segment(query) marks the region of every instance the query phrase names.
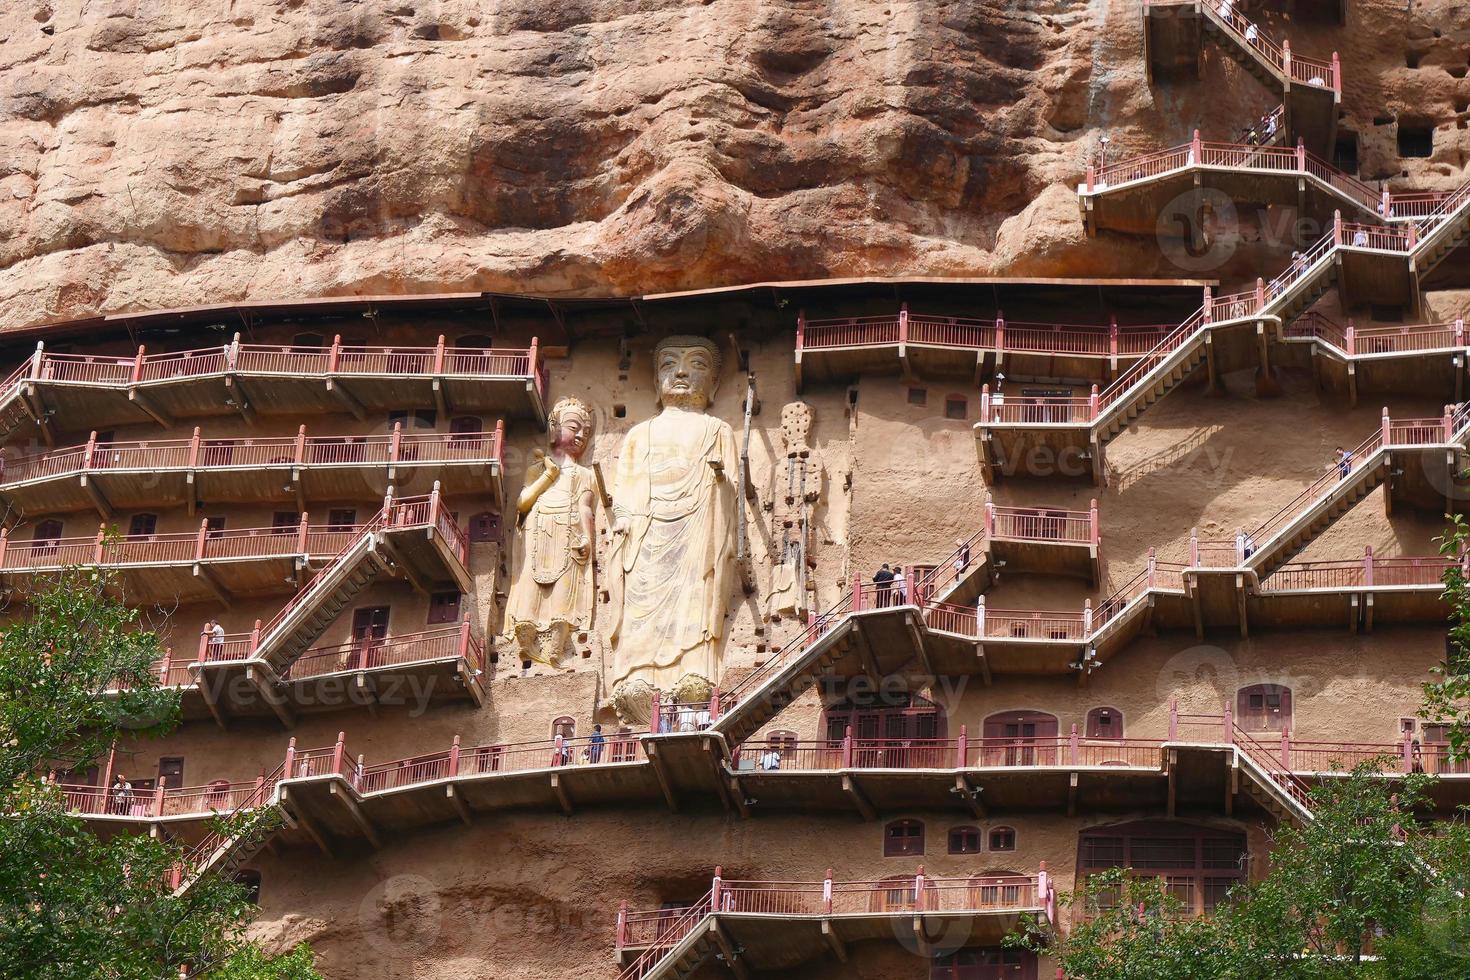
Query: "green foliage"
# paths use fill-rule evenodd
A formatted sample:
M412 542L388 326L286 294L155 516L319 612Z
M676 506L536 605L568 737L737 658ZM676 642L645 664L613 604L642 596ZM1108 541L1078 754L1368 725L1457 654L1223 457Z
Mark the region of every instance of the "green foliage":
M1441 555L1455 560L1446 571L1444 598L1452 607L1445 662L1434 669L1435 678L1424 685L1424 703L1420 713L1423 718L1446 725L1450 756L1456 760L1466 758L1470 728L1467 710L1470 706L1470 585L1463 564L1458 560L1470 542L1470 530L1463 515L1452 515L1450 526L1439 540Z
M256 949L247 949L233 957L219 969L209 974L216 980L321 980L313 965L313 954L309 946L302 943L289 953L270 959Z
M1412 777L1393 789L1367 765L1326 781L1313 792L1314 821L1302 827L1282 826L1273 841L1268 874L1231 892L1231 900L1204 919L1195 919L1165 893L1163 883L1118 869L1090 877L1065 903L1073 908L1072 930L1060 939L1035 921L1009 942L1039 950L1049 944L1071 980L1333 980L1398 980L1470 977L1470 907L1465 896L1470 877L1470 833L1460 821L1419 826L1407 815L1422 803L1426 777Z
M72 569L29 599L29 608L0 635L0 758L0 786L48 769L68 769L103 756L120 731L145 735L166 732L178 721L178 694L158 689L152 680L154 662L163 654L155 634L138 629L137 614L107 594L107 581L100 572ZM104 697L103 692L121 686L125 689Z
M85 765L103 756L118 737L143 737L167 732L178 720L178 694L157 688L151 667L161 652L155 635L139 629L135 614L109 595L109 581L99 573L71 570L33 596L0 636L0 814L0 964L0 976L40 980L176 980L183 964L200 974L251 980L312 980L311 951L303 947L285 957L267 958L244 939L243 930L255 912L243 886L213 873L190 877L190 888L176 890L172 882L186 855L183 846L140 834L123 833L100 841L81 820L66 813L63 794L44 777L47 772ZM268 810L216 826L222 833L259 833L280 817Z

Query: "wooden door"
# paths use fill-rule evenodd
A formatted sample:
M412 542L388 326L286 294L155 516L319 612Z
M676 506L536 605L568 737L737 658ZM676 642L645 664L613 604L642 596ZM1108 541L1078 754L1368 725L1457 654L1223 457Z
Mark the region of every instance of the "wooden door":
M360 608L354 611L352 625L352 641L353 649L349 669L370 665L372 653L381 646L387 635L390 607L386 606Z

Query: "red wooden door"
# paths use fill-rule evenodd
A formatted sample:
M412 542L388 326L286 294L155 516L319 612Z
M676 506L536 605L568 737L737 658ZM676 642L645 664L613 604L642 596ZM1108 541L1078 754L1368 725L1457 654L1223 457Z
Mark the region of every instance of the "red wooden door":
M387 634L390 607L386 606L360 608L354 611L352 625L352 636L353 650L349 668L370 665L371 653L381 645Z
M1024 766L1055 764L1055 742L1058 732L1058 723L1055 716L1039 712L1016 711L996 714L987 718L984 725L985 748L983 755L986 765Z

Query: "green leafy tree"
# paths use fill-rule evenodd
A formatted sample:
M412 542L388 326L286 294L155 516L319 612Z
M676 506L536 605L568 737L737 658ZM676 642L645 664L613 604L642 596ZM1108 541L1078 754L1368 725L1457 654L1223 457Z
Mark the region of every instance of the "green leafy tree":
M139 628L137 615L110 594L111 581L99 573L73 569L30 597L0 635L0 824L0 976L41 980L177 980L181 965L195 973L244 980L309 980L317 977L305 946L285 957L268 958L246 940L243 933L254 912L243 886L215 874L189 875L189 888L173 887L185 853L181 846L140 834L120 834L102 841L66 810L62 794L45 774L83 766L106 754L119 736L142 737L165 733L178 721L178 693L157 688L152 667L162 652L154 634ZM225 833L255 833L279 816L266 810L219 826Z
M1434 670L1434 678L1424 685L1424 701L1420 716L1445 726L1450 755L1454 759L1465 759L1470 740L1470 644L1470 582L1460 558L1470 544L1470 529L1463 515L1451 515L1451 523L1439 540L1441 556L1453 559L1444 576L1445 589L1443 595L1451 608L1445 661Z
M1470 835L1460 822L1417 824L1410 815L1424 803L1425 776L1410 777L1392 788L1369 765L1324 781L1312 793L1315 819L1301 827L1281 826L1272 843L1269 872L1260 881L1236 887L1229 901L1204 918L1195 919L1167 894L1162 882L1118 869L1090 877L1067 902L1074 910L1071 932L1059 938L1034 921L1009 941L1039 950L1050 944L1070 980L1197 980L1334 980L1340 978L1396 980L1470 977L1470 912L1464 884L1470 876Z

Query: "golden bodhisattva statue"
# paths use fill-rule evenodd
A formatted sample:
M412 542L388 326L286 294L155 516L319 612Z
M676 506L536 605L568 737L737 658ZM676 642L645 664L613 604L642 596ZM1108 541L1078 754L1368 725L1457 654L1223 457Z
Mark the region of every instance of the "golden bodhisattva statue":
M611 686L614 709L628 723L647 723L654 688L667 700L696 703L707 699L718 676L733 565L736 510L734 481L726 470L737 463L737 447L730 425L705 413L719 382L720 355L716 344L702 337L674 336L657 345L653 358L661 413L632 427L623 443L615 479L613 536L608 565L612 623L609 637L613 655Z
M579 463L591 439L593 419L589 407L576 397L558 399L548 415L550 452L533 454L518 502L518 521L521 531L518 565L507 604L505 641L516 649L524 666L534 661L558 668L571 633L590 628L594 593L593 569L595 478L592 470Z

